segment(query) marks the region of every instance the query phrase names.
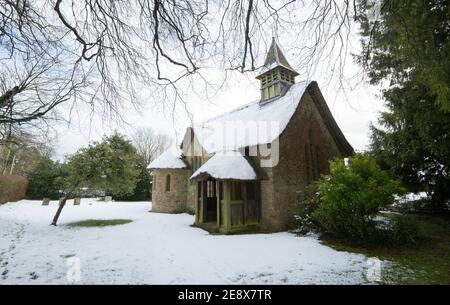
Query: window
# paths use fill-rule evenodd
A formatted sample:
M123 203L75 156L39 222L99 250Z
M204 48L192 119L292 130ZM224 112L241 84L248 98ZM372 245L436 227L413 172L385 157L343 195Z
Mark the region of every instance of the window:
M317 175L315 157L313 151L312 131L312 130L313 129L309 128L308 133L309 149L309 153L310 171L312 180L316 180L318 178Z
M280 75L281 79L282 80L289 83L294 83L294 76L291 74L285 71L280 71Z
M170 192L171 188L171 177L169 173L166 177L166 181L165 190L166 192Z
M272 75L272 80L274 81L278 79L278 73L276 72L275 71Z
M276 84L269 86L270 87L264 89L265 90L266 89L268 90L266 94L266 98L265 98L264 93L264 91L263 92L263 99L265 99L269 99L274 97L278 95L278 84Z
M315 150L315 152L313 148L312 133L312 129L310 128L308 132L309 133L308 138L309 136L309 147L310 163L312 178L313 180L317 180L319 177L319 169L318 152L318 148L316 144Z
M320 169L319 154L319 150L318 145L316 145L315 150L315 167L317 178L321 177L320 176Z
M312 131L311 127L308 131L308 142L305 146L305 159L307 179L308 183L318 179L320 176L319 147L316 144L314 148L313 146L312 135Z
M262 99L265 100L269 98L268 95L268 88L264 88L263 90L262 88Z
M265 78L264 76L261 80L261 85L263 86L267 84L268 80L267 75Z
M307 145L305 145L304 148L305 159L306 171L307 179L307 183L310 183L312 181L311 176L312 176L311 174L310 161L309 150Z
M155 173L153 176L153 183L152 184L153 190L156 190L157 184L157 178Z

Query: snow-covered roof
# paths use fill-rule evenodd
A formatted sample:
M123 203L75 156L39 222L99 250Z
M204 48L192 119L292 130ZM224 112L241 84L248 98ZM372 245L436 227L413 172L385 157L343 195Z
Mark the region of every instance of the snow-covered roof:
M297 83L291 86L287 92L281 97L262 103L258 100L199 124L193 126L195 134L201 145L208 153L237 150L242 147L271 143L283 132L295 112L304 93L311 81L308 80Z
M237 152L228 152L226 153L218 153L213 156L198 169L194 172L190 179L194 179L204 174L207 174L212 177L218 179L227 179L250 180L257 180L257 174L253 168L245 158L244 156Z
M178 169L185 168L187 167L186 163L182 160L182 152L179 148L175 147L171 148L170 148L165 151L157 158L149 164L147 168L150 169Z

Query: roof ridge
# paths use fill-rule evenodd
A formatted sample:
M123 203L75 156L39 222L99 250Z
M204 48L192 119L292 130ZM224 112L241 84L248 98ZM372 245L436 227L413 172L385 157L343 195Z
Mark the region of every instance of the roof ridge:
M252 105L260 102L260 99L257 99L240 106L233 108L230 110L217 115L213 117L207 119L201 122L202 124L210 121L215 120L225 115L241 110L248 107Z
M204 125L202 124L207 123L218 119L226 115L242 110L255 104L258 104L261 100L262 99L258 99L256 100L255 100L227 111L210 118L207 119L199 123L199 125ZM306 79L298 82L297 82L291 86L288 91L290 91L292 87L294 87L298 86L303 83L307 82L311 82L311 80ZM278 98L270 101L270 105L273 102L275 102L280 99ZM288 93L287 91L286 94Z
M289 123L311 81L309 79L296 83L290 87L286 93L282 96L264 106L260 106L259 100L242 106L205 121L194 124L192 127L201 147L209 153L255 145L257 145L271 142L280 135ZM264 128L264 126L258 123L254 126L249 126L248 130L239 124L242 122L263 122L270 125L270 132L259 132L257 128ZM278 122L278 125L272 125L272 122Z
M277 43L276 42L275 37L273 37L272 44L276 45L275 46L274 50L275 52L275 62L278 64L280 64L279 50L279 47Z

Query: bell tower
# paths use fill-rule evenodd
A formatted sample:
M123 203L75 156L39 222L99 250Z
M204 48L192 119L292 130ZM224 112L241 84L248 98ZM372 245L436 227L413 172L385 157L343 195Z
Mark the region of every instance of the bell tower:
M261 102L268 101L277 97L284 95L291 85L295 84L295 78L298 74L290 65L276 42L275 38L273 36L271 45L265 59L264 65L258 76L255 77L260 81L261 89Z

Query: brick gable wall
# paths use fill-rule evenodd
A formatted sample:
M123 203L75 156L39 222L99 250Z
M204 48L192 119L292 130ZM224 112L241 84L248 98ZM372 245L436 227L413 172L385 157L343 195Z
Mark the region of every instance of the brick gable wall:
M279 148L280 146L280 156L278 165L272 169L273 197L272 206L264 209L271 214L266 216L262 219L271 219L269 226L271 230L285 230L292 224L295 213L298 194L312 179L317 178L318 173L325 174L329 172L328 161L341 155L339 150L316 107L311 96L308 92L305 93L299 106L287 127L280 137ZM311 132L312 144L309 140ZM312 172L316 169L316 173Z

